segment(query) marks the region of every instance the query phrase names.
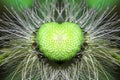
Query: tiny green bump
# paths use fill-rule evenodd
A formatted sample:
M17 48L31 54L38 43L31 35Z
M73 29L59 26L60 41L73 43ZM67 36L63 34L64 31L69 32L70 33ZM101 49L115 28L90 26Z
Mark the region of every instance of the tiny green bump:
M46 56L48 59L56 61L63 61L72 59L75 55L76 57L77 52L80 51L82 43L83 43L83 39L84 37L82 29L78 26L80 25L74 24L76 23L65 22L61 24L54 22L49 22L51 23L46 23L42 25L41 26L38 30L36 37L38 45L39 45L39 50L43 52L44 56Z

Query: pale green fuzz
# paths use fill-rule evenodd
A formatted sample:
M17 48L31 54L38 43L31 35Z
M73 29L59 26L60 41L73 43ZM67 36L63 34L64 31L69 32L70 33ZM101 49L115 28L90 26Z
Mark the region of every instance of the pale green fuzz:
M60 24L59 24L55 22L49 22L51 23L46 23L42 25L41 26L38 31L37 36L36 34L37 42L39 46L40 51L44 52L43 53L48 59L56 61L62 61L69 60L75 56L76 56L77 52L80 51L82 42L83 42L83 33L80 27L78 27L80 26L74 23L67 22Z

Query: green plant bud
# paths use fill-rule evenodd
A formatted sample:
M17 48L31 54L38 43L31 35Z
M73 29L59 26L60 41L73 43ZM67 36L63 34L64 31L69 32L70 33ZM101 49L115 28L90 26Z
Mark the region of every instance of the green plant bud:
M41 26L38 31L36 38L37 38L37 43L38 41L40 51L44 52L43 53L48 59L56 61L62 61L69 60L75 56L80 49L83 41L83 33L80 27L78 27L80 26L74 23L71 23L67 22L60 24L53 22L49 23L46 23Z

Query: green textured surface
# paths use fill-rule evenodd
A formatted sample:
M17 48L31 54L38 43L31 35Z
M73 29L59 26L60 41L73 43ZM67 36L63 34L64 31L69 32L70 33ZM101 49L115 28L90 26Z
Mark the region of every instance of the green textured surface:
M101 9L99 8L106 9L109 5L109 7L113 7L117 2L117 0L87 0L89 8L90 6L90 8Z
M49 23L46 23L42 25L38 31L37 36L36 36L39 46L40 51L42 51L45 56L49 58L48 59L52 60L59 61L69 60L76 55L79 50L80 52L81 45L83 41L83 36L84 38L82 31L77 24L67 22L60 24L53 22Z

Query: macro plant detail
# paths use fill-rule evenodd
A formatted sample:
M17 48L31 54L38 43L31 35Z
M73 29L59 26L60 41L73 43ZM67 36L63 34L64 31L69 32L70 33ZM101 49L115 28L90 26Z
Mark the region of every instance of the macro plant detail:
M83 39L83 34L81 30L78 26L78 25L71 23L66 23L68 22L60 24L56 23L46 23L42 25L38 32L37 37L38 42L40 49L41 52L42 50L44 55L45 54L49 59L54 60L62 61L71 59L73 57L77 54L78 51L80 51L80 47Z
M33 3L32 8L21 9L17 12L14 8L6 9L10 14L4 14L4 18L0 19L0 46L0 66L3 67L6 71L4 80L116 80L113 74L115 66L120 66L119 44L120 38L119 34L120 30L119 24L120 20L116 18L116 14L112 14L112 10L108 9L107 7L105 11L96 10L98 9L88 8L87 0L60 0L62 1L56 0L34 0ZM74 1L78 1L77 3Z

